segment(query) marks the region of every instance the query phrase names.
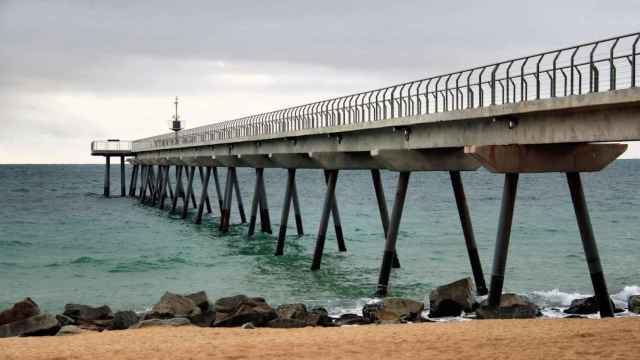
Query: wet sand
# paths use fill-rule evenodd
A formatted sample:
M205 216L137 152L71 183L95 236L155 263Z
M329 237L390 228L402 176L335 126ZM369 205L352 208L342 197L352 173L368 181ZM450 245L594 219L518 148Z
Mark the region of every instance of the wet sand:
M215 359L459 359L630 359L640 354L640 317L600 320L578 319L550 320L492 320L421 324L353 326L336 328L272 329L223 329L190 327L170 328L150 328L134 330L93 333L62 337L18 338L0 339L0 359Z

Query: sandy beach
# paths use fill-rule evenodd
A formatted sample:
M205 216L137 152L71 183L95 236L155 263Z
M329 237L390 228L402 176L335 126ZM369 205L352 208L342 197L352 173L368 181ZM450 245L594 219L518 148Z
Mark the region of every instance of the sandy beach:
M620 318L600 320L578 319L550 320L492 320L440 323L426 323L405 325L355 326L335 328L271 329L225 329L189 327L171 328L163 327L99 333L91 333L61 337L20 338L0 339L0 359L223 359L392 359L507 359L629 359L640 353L640 318Z

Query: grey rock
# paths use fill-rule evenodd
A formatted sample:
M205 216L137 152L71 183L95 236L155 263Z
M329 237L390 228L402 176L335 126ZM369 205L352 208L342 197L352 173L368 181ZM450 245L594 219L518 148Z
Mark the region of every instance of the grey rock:
M309 326L322 326L326 327L334 325L332 320L329 316L327 310L321 307L317 307L310 310L305 317L304 322Z
M277 317L275 310L265 302L263 298L249 298L243 295L239 295L232 297L219 299L215 304L216 314L213 326L220 327L227 327L240 326L248 322L252 322L255 326L261 326L273 319Z
M216 312L212 309L210 309L198 315L190 318L191 322L195 325L201 327L211 327L215 321L216 317Z
M144 320L130 327L130 329L134 329L159 326L172 327L187 326L192 324L187 318L181 318L161 319L153 318L155 319Z
M202 314L200 309L193 300L185 296L176 294L167 291L161 298L159 302L153 306L151 313L147 314L147 318L152 319L152 318L163 319L182 317L190 318Z
M70 325L76 325L76 324L75 320L67 316L61 314L57 314L56 317L61 327L67 326Z
M276 308L276 312L279 318L286 319L293 319L300 320L304 321L307 315L307 307L303 304L284 304L286 305L281 305Z
M367 323L362 316L360 316L356 314L344 314L334 321L335 324L339 326L346 325L362 325Z
M208 298L208 297L205 291L200 291L198 292L186 295L186 297L192 300L200 309L203 313L207 312L210 308L210 304Z
M140 320L139 316L133 311L119 311L114 314L112 323L109 329L112 330L125 330L138 323Z
M568 308L564 310L564 313L571 314L576 314L580 315L593 314L599 312L599 306L595 296L590 297L578 299L573 300ZM612 300L610 299L611 305L616 313L624 311L622 309L616 308Z
M534 318L540 315L539 307L524 296L510 293L502 294L500 306L496 308L489 306L487 300L484 300L476 310L476 314L479 319L504 319L527 318Z
M97 307L87 306L89 305L71 304L66 304L65 309L63 315L67 316L73 319L78 323L87 322L92 322L98 320L108 320L113 318L113 314L109 306L105 305Z
M67 325L62 327L61 327L59 331L56 334L56 336L63 336L76 335L89 332L90 331L86 330L74 325Z
M372 304L368 304L363 307L363 317L365 321L371 323L382 320L415 321L421 319L421 314L424 309L424 304L410 299L396 298L385 298L380 302Z
M40 314L40 310L37 304L30 298L26 298L16 303L10 308L0 312L0 325L4 325L10 323L26 319L34 316Z
M628 298L628 310L635 313L640 314L640 295L633 295Z
M432 290L429 296L430 302L430 308L429 317L435 317L460 316L462 311L469 312L473 311L475 300L475 286L471 278L465 278L446 285L440 286Z
M58 321L54 315L46 314L41 314L25 319L17 321L0 326L0 338L19 336L38 336L55 335L60 328Z
M277 319L270 320L266 325L266 327L275 328L302 328L306 326L306 322L302 320L295 319L279 318L275 318Z

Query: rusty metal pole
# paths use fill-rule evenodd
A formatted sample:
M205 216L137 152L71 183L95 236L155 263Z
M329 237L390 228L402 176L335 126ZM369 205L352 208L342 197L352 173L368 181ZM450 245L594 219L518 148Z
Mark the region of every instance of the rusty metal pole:
M388 231L386 238L382 262L377 288L376 295L382 297L387 295L388 291L388 287L393 258L395 252L398 232L404 206L410 176L411 172L399 172L398 185L392 210Z
M462 228L468 254L476 287L476 291L478 296L486 295L488 292L485 281L482 267L474 235L471 218L461 177L460 171L450 171L450 176Z
M506 173L505 178L498 228L493 261L492 275L488 300L489 307L499 307L501 299L506 264L513 216L516 197L519 173Z
M386 200L382 183L380 172L378 169L372 169L371 174L379 210L384 234L386 238L388 231L389 221L389 217ZM399 259L396 251L394 254L392 265L392 268L399 268L401 267Z
M594 291L598 304L601 317L614 317L614 312L609 295L602 267L596 242L591 223L587 205L579 173L575 172L566 173L578 225Z
M328 224L330 212L333 207L333 203L335 198L335 191L338 173L338 170L326 170L325 175L327 178L327 186L318 232L312 264L311 270L317 270L320 268Z
M285 191L283 208L282 209L280 226L275 255L278 256L283 255L284 251L284 247L288 222L288 218L290 210L290 206L292 201L292 193L295 179L295 175L296 169L294 168L287 169L288 173Z

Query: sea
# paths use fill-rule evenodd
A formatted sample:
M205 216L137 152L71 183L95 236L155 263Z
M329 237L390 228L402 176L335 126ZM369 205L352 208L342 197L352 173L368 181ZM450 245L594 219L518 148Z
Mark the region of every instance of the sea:
M298 170L296 176L305 234L297 237L294 220L290 215L284 256L274 256L286 180L286 170L265 169L265 177L274 235L258 233L248 238L248 225L241 223L234 197L229 234L219 232L219 211L213 185L209 187L213 208L200 225L194 224L194 209L185 220L127 197L102 197L104 165L0 165L0 310L27 296L33 298L45 311L60 312L66 303L109 305L112 309L144 311L157 302L165 291L184 293L205 290L211 299L240 294L265 297L271 305L299 302L328 309L332 315L360 311L363 305L373 300L384 244L383 232L369 171L341 171L336 192L348 252L339 252L330 222L321 270L310 270L325 188L322 170ZM519 183L504 290L526 295L543 308L546 317L559 317L573 299L592 295L592 287L564 174L522 174ZM448 173L444 172L412 173L396 248L403 268L392 271L389 295L427 301L430 289L472 275ZM625 307L628 295L640 293L640 160L617 160L602 172L583 174L585 192L609 289L616 304ZM462 174L485 277L489 281L504 176L481 170ZM253 194L255 174L252 169L240 168L238 172L242 198L248 216ZM390 210L396 189L397 173L383 170L383 181ZM112 194L120 194L119 166L111 168ZM226 171L220 168L222 186ZM127 185L132 170L127 166ZM200 185L195 181L198 195Z

